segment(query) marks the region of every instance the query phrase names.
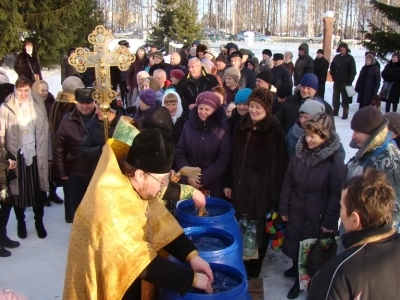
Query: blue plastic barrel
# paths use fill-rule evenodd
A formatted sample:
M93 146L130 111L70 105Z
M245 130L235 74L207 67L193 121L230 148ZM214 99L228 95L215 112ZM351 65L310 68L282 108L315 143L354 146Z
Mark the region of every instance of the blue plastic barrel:
M199 256L210 263L216 263L230 266L235 268L242 272L243 275L247 277L245 268L238 242L234 235L222 229L209 227L188 227L184 229L185 233L195 244L199 252ZM206 244L203 248L196 245L202 240L212 240L218 242L219 246L214 249L209 249Z
M243 275L240 271L233 267L219 264L210 263L211 268L214 274L214 279L213 288L218 281L218 274L227 275L234 280L235 286L229 290L217 292L213 294L198 293L191 291L182 297L176 292L164 289L160 291L159 300L252 300L248 292L248 285L247 281L243 276Z
M235 211L231 204L225 200L209 197L211 198L206 198L206 209L211 212L213 208L217 208L219 214L211 216L199 216L189 212L193 211L194 204L193 200L186 200L181 202L176 209L175 214L176 218L181 226L184 228L189 227L208 227L221 229L231 233L236 239L239 245L239 252L242 257L243 253L243 242L239 226L235 216Z

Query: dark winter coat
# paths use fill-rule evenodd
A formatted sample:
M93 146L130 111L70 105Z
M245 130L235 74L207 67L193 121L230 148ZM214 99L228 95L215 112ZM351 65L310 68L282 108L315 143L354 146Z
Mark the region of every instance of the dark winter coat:
M331 259L313 278L309 286L309 291L307 297L308 300L317 300L324 299L328 300L347 299L396 299L400 293L400 287L398 277L398 267L400 263L400 237L398 233L395 233L378 241L369 243L363 243L364 239L380 236L387 233L391 230L391 223L380 227L363 229L359 231L350 232L342 236L344 244L347 250ZM360 245L354 245L357 243L361 243Z
M79 151L82 159L84 159L87 173L93 175L94 172L102 152L102 148L105 143L104 128L104 122L97 117L88 123L82 143L80 144ZM115 117L109 124L109 129L108 133L109 137L112 137L116 126L120 118L124 114L124 110L118 109Z
M302 43L299 48L301 48L305 51L303 56L299 56L295 63L294 72L294 85L296 86L300 84L302 79L304 75L309 73L313 73L314 69L314 62L312 58L309 54L309 47L307 43Z
M294 72L294 66L293 62L289 61L291 62L285 63L287 62L283 63L283 66L288 70L291 80Z
M317 76L319 84L325 84L327 77L327 73L329 68L329 64L328 60L324 57L320 57L322 58L315 58L314 61L314 74Z
M299 110L305 99L302 99L301 95L299 90L298 92L291 96L287 97L285 101L283 102L276 115L277 118L280 122L285 131L285 134L287 134L290 128L298 121L299 115ZM313 97L318 101L324 104L326 113L333 118L333 110L330 104L323 100L317 97Z
M68 57L65 57L62 62L61 67L61 84L62 84L64 80L68 77L72 76L81 77L81 75L75 67L69 64L68 59Z
M207 118L205 122L200 120L197 107L191 110L189 118L184 127L180 138L176 148L175 157L175 166L178 171L184 166L201 167L201 175L200 179L203 185L203 189L209 190L212 197L223 198L223 177L229 161L231 150L231 139L228 125L223 121L224 117L224 111L223 107L219 107L214 113Z
M152 106L151 106L147 109L146 110L142 110L138 107L136 112L134 116L133 117L138 124L141 125L142 125L143 121L146 116L151 115L154 111L155 110L161 106L157 104Z
M377 95L380 85L380 75L378 66L375 63L375 59L373 59L372 65L364 65L361 70L355 86L355 89L358 94L357 102L368 106L371 102L373 96Z
M400 62L394 63L390 61L385 67L383 71L382 72L382 79L386 82L393 82L392 86L390 90L389 96L390 97L386 100L391 103L399 103L400 93Z
M18 75L18 77L24 77L30 80L32 83L35 82L35 78L34 74L40 75L39 76L41 81L43 79L41 71L41 68L36 52L34 45L33 48L32 56L27 53L25 47L27 43L28 42L25 42L22 49L21 53L19 53L15 61L14 65L14 69L15 71Z
M285 171L287 164L287 160L285 148L285 139L284 132L278 120L272 115L267 115L264 119L257 123L253 122L248 112L241 119L237 124L234 135L232 149L233 149L232 162L229 169L232 170L232 178L226 181L232 185L226 187L232 188L232 197L231 201L236 213L238 219L244 214L248 214L249 219L258 221L258 230L264 230L265 220L265 215L273 208L277 206L279 199Z
M232 113L230 118L226 119L226 121L224 121L228 124L231 134L232 132L232 137L233 137L235 130L236 124L240 121L242 116L238 113L237 109L236 107L232 109Z
M292 85L293 83L290 76L289 71L282 65L274 67L271 70L272 76L273 74L272 81L272 85L278 88L281 83L288 83Z
M282 250L287 256L293 260L298 260L299 241L310 238L318 238L321 232L321 226L328 229L336 231L338 226L338 222L340 213L340 202L342 186L346 179L346 168L339 152L340 142L339 136L333 132L331 136L322 146L317 149L309 149L305 139L305 134L300 138L296 145L296 152L292 157L286 172L283 186L279 203L279 213L283 216L288 216L288 220L286 229L284 242Z
M239 89L239 85L237 85L235 89L232 90L231 88L227 87L224 84L224 88L226 95L225 100L225 104L227 105L232 102L234 102L235 98L236 95Z
M49 128L50 126L51 140L53 141L56 133L59 127L64 116L69 113L73 111L76 107L76 101L74 95L62 92L59 92L56 99L54 105L53 103L52 109L50 115Z
M144 71L147 66L148 66L149 62L149 61L146 54L145 55L143 59L139 59L138 56L138 51L136 51L136 59L130 66L128 70L127 77L126 82L127 80L127 85L131 85L131 90L135 89L137 86L137 75L140 71ZM146 52L147 51L143 48L138 48L138 50L141 49L145 51L145 54Z
M160 69L165 70L171 65L167 63L166 64L164 60L162 60L160 64L154 64L154 65L150 67L149 71L149 75L152 76L153 76L155 70Z
M240 88L247 88L254 89L256 85L255 86L256 81L256 77L255 73L251 70L245 67L240 70L241 74L241 79L240 77L239 84Z
M44 101L45 106L47 114L49 120L50 122L50 117L53 106L55 103L55 99L53 95L49 92L47 97Z
M219 85L217 80L214 75L208 74L203 70L199 79L194 79L188 74L185 79L180 80L177 86L176 91L180 96L182 101L182 106L184 110L188 109L189 105L194 104L196 99L199 94L206 91L210 91L214 87Z
M333 59L330 66L330 72L332 79L335 83L344 84L348 86L352 85L357 72L356 71L356 65L353 56L347 53L346 55L342 56L341 54L337 54Z
M1 84L0 85L0 104L4 103L6 99L10 94L14 92L14 84L8 83L3 83Z
M57 179L60 179L66 176L72 175L83 176L92 176L87 167L87 163L84 157L80 153L80 146L83 140L85 132L85 125L81 117L77 108L75 108L72 112L64 116L62 120L53 142L53 163ZM90 118L97 118L94 111L93 112Z
M181 136L184 126L188 119L188 115L187 111L183 110L181 115L176 121L172 128L171 136L174 140L175 144L177 145Z

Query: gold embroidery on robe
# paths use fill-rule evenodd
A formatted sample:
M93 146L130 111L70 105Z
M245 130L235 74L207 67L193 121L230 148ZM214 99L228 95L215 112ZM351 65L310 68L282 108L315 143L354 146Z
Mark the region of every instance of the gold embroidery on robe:
M158 251L182 234L183 230L159 199L147 200L142 200L132 187L129 181L121 172L114 154L110 146L106 145L85 195L75 215L70 239L63 298L65 300L117 300L122 298L127 290L140 274L156 256ZM142 293L142 299L150 299L144 295L153 295L150 290L144 289ZM142 283L142 287L151 287L151 284ZM150 220L150 230L147 221Z

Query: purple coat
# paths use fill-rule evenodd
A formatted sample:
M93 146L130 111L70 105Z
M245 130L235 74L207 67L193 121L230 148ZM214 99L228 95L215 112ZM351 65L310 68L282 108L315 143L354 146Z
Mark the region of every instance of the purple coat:
M230 158L231 146L231 139L228 125L223 121L224 117L224 111L223 107L219 107L213 114L209 116L205 122L201 121L198 115L197 107L190 111L189 121L185 125L176 148L175 157L175 165L178 172L184 166L201 167L201 180L204 189L209 190L212 197L223 198L223 176L226 170Z

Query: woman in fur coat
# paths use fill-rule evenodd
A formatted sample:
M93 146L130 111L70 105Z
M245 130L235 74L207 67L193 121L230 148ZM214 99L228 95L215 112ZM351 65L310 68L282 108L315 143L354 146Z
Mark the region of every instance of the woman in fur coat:
M339 137L333 130L333 120L325 113L318 113L305 125L305 134L300 137L296 145L295 153L292 157L285 175L282 191L279 202L279 212L283 220L288 222L282 251L293 260L293 267L283 273L287 277L295 277L295 282L288 294L288 299L294 299L298 297L300 291L298 275L298 264L299 242L304 239L317 238L323 233L331 233L337 231L340 209L340 202L342 186L346 179L346 168L339 151L340 143Z

